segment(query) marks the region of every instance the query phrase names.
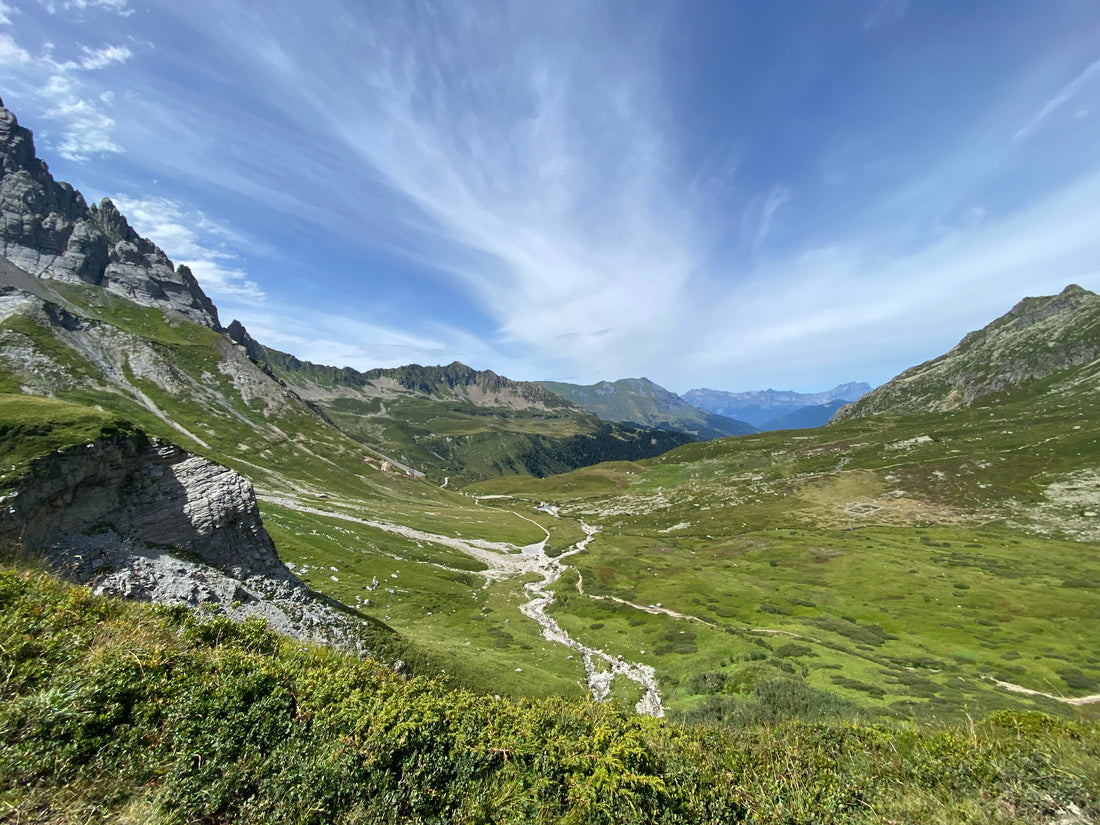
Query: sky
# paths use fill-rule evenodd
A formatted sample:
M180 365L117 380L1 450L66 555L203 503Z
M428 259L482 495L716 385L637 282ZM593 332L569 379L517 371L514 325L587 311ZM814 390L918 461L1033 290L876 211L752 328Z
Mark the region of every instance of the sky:
M91 201L110 196L137 230L194 271L226 323L238 318L259 342L317 363L363 368L459 361L517 379L591 382L643 375L678 393L691 388L824 390L844 381L884 382L907 367L938 355L1027 296L1059 293L1069 282L1100 291L1100 8L1094 0L761 0L349 1L0 0L0 98L34 134L39 156Z

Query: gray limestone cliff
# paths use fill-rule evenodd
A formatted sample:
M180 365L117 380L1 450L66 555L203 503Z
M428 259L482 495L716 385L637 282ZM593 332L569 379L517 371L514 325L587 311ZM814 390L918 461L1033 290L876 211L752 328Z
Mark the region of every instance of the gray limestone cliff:
M182 604L239 619L260 616L278 631L296 638L340 645L367 654L363 633L365 620L316 597L282 563L262 523L251 483L234 471L165 443L115 436L49 454L33 462L31 472L0 502L0 542L18 547L70 581L91 586L97 593L171 604Z
M220 329L216 308L186 266L175 267L162 250L137 234L108 198L90 207L81 194L67 183L55 181L46 164L36 156L32 132L19 124L15 116L0 103L0 253L20 268L36 276L65 282L93 284L143 305L172 310L214 329Z

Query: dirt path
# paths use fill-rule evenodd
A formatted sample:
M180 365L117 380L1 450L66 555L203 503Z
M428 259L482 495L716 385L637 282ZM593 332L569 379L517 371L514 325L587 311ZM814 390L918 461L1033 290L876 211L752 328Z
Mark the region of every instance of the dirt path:
M485 571L476 571L478 575L496 579L529 571L530 561L526 558L529 548L542 548L546 542L520 549L513 544L473 539L463 539L431 533L398 524L356 517L337 511L306 505L295 499L280 496L258 495L260 500L305 513L337 519L370 527L415 540L443 546L460 551L486 564L489 569Z
M685 614L657 605L643 605L631 602L615 596L584 594L578 580L578 590L589 599L610 601L655 615L666 615L675 619L693 621L708 627L716 629L717 625L693 615Z
M1031 689L1015 684L1002 681L987 675L982 675L983 679L1011 692L1031 696L1039 696L1075 706L1082 706L1100 703L1100 694L1096 694L1082 697L1063 697Z

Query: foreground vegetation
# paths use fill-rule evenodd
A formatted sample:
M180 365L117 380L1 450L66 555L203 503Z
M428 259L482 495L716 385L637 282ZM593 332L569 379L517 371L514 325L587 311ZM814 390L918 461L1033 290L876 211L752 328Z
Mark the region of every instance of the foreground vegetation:
M102 599L26 567L0 567L0 794L0 817L9 822L233 822L237 823L498 822L914 822L1027 823L1100 813L1100 728L1034 713L1000 712L967 727L880 727L791 722L721 731L633 717L611 706L558 700L509 701L446 688L437 681L400 678L373 664L275 636L257 622L239 625L189 612Z

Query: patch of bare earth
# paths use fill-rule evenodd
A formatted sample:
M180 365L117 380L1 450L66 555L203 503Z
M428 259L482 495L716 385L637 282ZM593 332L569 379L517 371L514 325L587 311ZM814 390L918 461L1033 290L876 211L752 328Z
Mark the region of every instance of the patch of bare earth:
M1057 535L1079 541L1100 542L1100 470L1087 469L1065 475L1050 483L1044 491L1046 501L1028 508L1021 507L1016 516L1028 530L1045 535Z

